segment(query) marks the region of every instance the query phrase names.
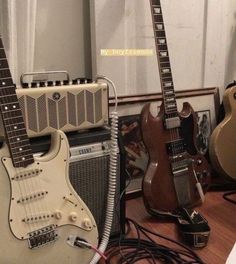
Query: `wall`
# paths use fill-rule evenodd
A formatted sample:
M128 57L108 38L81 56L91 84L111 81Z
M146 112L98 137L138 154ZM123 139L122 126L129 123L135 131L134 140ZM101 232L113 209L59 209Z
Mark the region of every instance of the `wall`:
M34 71L45 70L67 69L73 78L81 76L91 76L93 71L93 77L98 73L106 75L114 80L118 88L118 93L122 95L159 92L160 87L157 64L155 55L150 57L101 57L100 48L146 48L155 50L149 3L149 0L67 0L35 0L37 3L34 60ZM174 81L176 90L191 89L203 87L216 86L220 87L222 92L227 84L236 78L236 64L235 55L236 49L235 24L236 0L162 0L163 14L165 22ZM19 34L16 45L11 47L13 51L17 45L18 62L15 67L19 69L20 74L26 70L23 66L25 59L26 41L24 36L26 29L25 17L23 12L24 6L31 1L24 0L12 0L16 7L16 18L17 25L16 29ZM7 9L8 0L0 0L1 23L2 31L6 31ZM6 41L5 49L10 50ZM90 39L90 21L92 30ZM16 79L19 80L19 73Z
M88 0L70 0L66 1L62 0L10 0L0 0L0 22L1 32L3 36L4 44L14 81L19 84L20 75L25 72L31 71L54 70L67 70L70 74L72 78L81 77L91 77L91 62L90 13Z
M236 2L232 0L220 1L222 0L180 0L176 1L170 0L161 1L163 11L173 75L176 90L200 88L204 87L217 86L223 91L225 84L230 81L235 75L235 60L232 61L232 51L236 45L232 44L235 19ZM93 65L94 74L101 73L106 75L114 80L118 87L119 94L148 93L160 91L160 85L156 57L104 57L100 55L100 49L109 48L150 48L155 49L150 10L149 1L139 0L120 1L112 0L102 0L98 1L92 0L91 10L96 15L92 18L92 35L94 33L93 50L95 61Z
M70 74L72 78L85 77L91 77L91 65L90 26L89 5L89 1L85 0L71 0L67 1L61 0L39 0L37 4L36 31L35 60L35 64L34 66L35 70L67 70Z

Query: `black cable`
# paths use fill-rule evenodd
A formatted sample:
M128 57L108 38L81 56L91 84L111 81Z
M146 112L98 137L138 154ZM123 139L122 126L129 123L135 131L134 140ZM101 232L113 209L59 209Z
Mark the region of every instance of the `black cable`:
M185 245L174 240L149 230L146 228L138 224L134 220L126 218L128 229L131 224L134 226L136 232L137 238L126 238L127 234L119 237L111 239L107 248L106 255L109 263L114 258L116 258L116 264L131 264L136 263L141 260L146 260L153 264L155 263L176 264L205 264L195 252ZM150 236L150 235L158 237L178 245L179 249L173 249L163 245L156 243ZM140 238L142 234L144 238Z
M233 191L229 192L223 194L223 198L229 202L235 204L236 204L236 200L234 200L227 197L230 196L234 194L236 194L236 190Z

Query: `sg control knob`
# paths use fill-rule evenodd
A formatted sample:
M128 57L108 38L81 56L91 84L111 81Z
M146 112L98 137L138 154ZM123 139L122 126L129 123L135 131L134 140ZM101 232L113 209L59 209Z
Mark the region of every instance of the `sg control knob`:
M201 158L197 159L197 165L201 165L202 164L202 160L200 159Z

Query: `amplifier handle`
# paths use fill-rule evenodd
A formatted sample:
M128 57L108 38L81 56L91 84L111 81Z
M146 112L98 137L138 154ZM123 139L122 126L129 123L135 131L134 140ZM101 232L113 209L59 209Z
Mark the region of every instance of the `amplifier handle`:
M37 72L31 72L25 73L21 75L20 80L21 86L23 86L23 83L24 77L29 76L39 75L50 74L65 74L68 82L70 82L70 77L68 72L64 70L59 71L58 69L57 71L53 71Z

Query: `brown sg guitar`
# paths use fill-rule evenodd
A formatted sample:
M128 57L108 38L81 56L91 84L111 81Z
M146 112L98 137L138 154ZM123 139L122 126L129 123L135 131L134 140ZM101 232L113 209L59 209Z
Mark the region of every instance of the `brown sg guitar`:
M149 164L143 182L142 186L144 201L147 211L151 214L163 214L171 212L180 207L192 207L203 202L205 193L210 181L210 169L207 161L198 151L196 147L197 122L195 113L189 103L184 103L182 112L178 112L177 107L168 50L160 0L150 0L156 46L156 51L159 68L163 99L159 114L155 118L150 112L150 104L145 105L141 113L141 128L144 142L149 153Z
M220 174L232 179L236 180L236 157L235 153L236 145L236 135L235 137L236 129L236 86L228 88L225 93L223 97L223 102L225 110L225 117L223 121L215 128L211 136L209 148L209 152L212 164L214 168Z

